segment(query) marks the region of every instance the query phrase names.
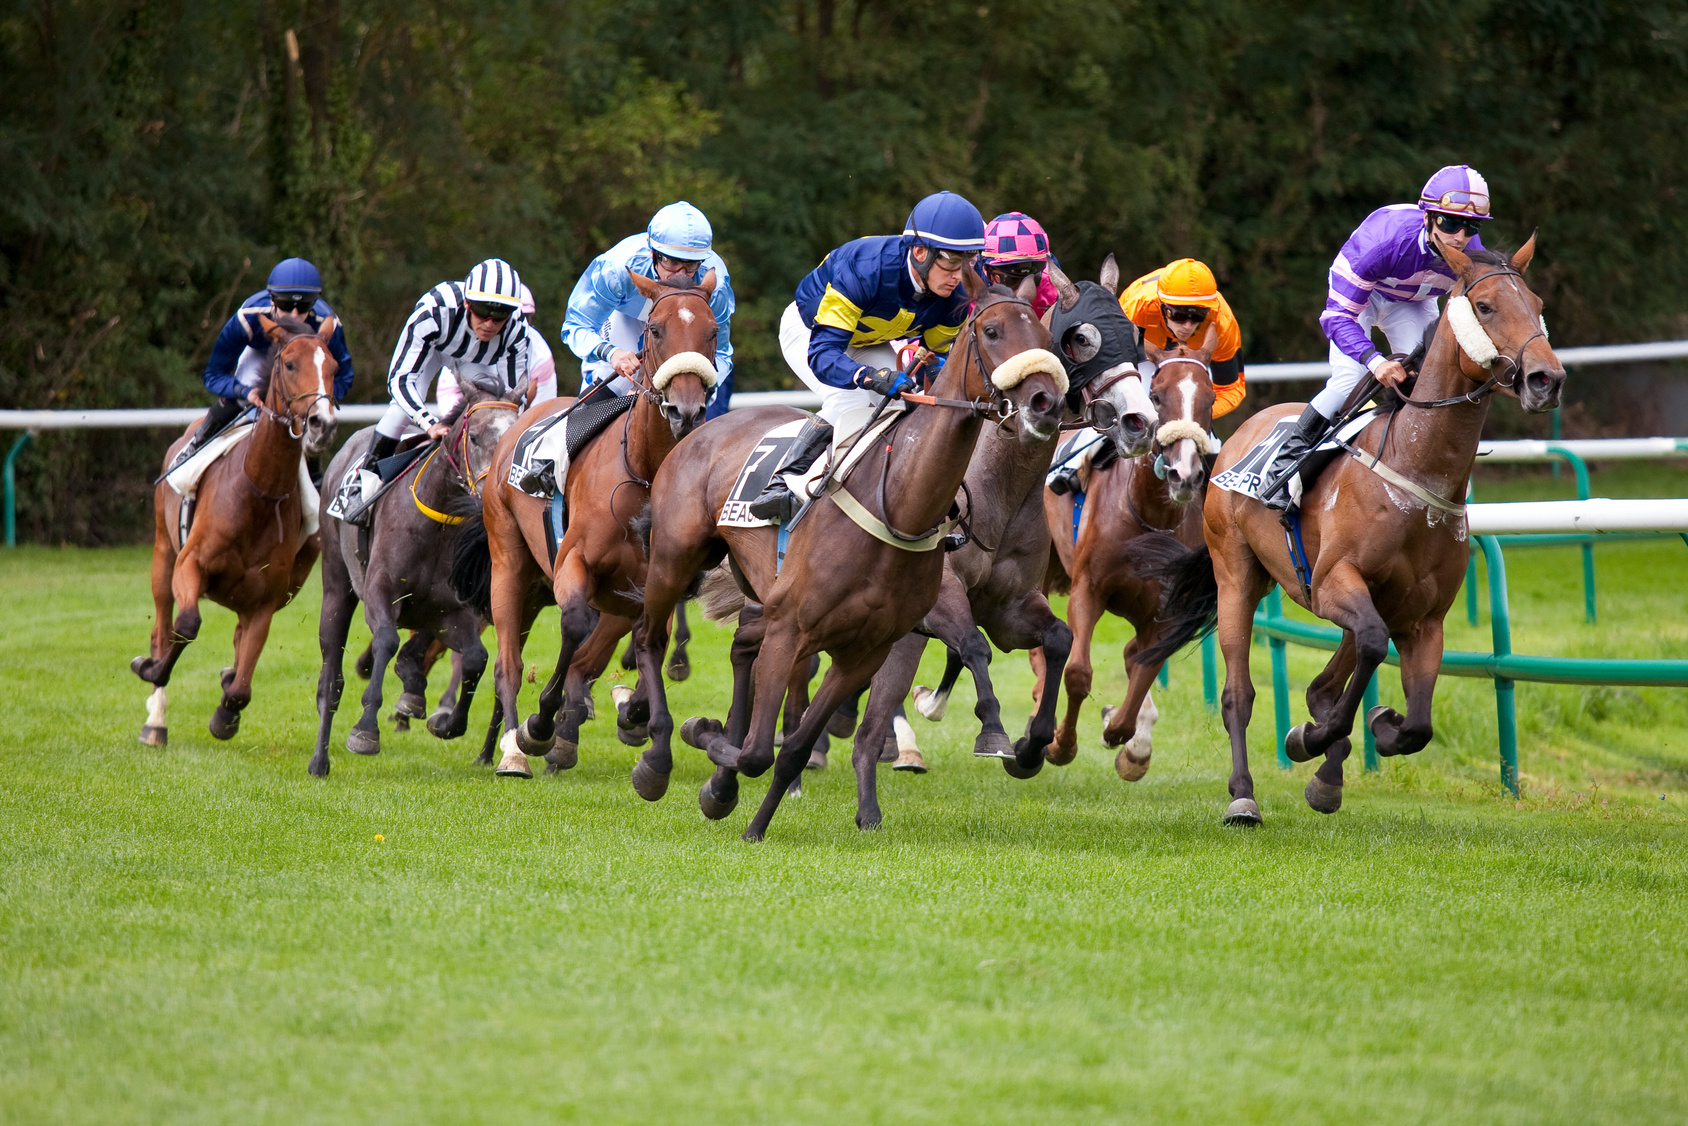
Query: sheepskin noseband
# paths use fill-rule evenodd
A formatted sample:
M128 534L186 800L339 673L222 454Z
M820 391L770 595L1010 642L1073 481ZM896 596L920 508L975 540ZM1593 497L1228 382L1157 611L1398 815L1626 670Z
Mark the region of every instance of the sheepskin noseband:
M1447 308L1447 317L1460 347L1471 360L1484 368L1488 368L1499 356L1499 351L1479 322L1469 298L1462 295L1448 299Z
M1068 389L1068 381L1064 365L1056 355L1045 349L1032 349L1016 354L997 366L991 374L991 381L994 386L1003 391L1011 390L1028 377L1037 373L1048 374L1055 382L1060 394L1065 395Z
M1188 440L1194 442L1199 452L1206 456L1216 455L1220 451L1221 441L1193 421L1180 419L1166 423L1160 427L1156 434L1156 440L1163 449L1169 449L1179 441Z
M706 389L714 387L718 380L717 369L709 358L694 351L686 351L670 357L658 368L651 381L652 388L660 393L665 391L669 384L676 375L689 373L697 375Z

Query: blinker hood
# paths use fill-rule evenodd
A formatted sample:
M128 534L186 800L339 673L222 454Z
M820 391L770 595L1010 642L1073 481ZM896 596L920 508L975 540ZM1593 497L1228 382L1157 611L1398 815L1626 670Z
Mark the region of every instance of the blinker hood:
M1071 390L1076 392L1104 372L1126 363L1136 364L1144 358L1138 342L1136 328L1124 314L1116 297L1094 280L1076 281L1079 297L1070 310L1063 310L1059 303L1053 307L1050 327L1056 350L1066 368ZM1094 355L1082 361L1075 360L1069 349L1071 342L1069 337L1080 325L1090 324L1100 336L1100 343Z

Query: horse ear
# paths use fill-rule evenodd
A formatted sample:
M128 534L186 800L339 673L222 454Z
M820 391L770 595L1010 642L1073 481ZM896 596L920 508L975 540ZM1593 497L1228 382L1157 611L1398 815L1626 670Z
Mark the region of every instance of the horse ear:
M705 274L698 287L707 295L712 295L717 285L717 276L714 268L710 268Z
M1059 293L1059 306L1062 312L1070 311L1078 302L1080 295L1076 286L1052 259L1047 266L1047 274Z
M654 300L661 294L662 289L659 283L634 271L629 268L628 273L637 291L649 300Z
M1105 259L1100 271L1099 282L1111 295L1117 297L1119 291L1120 271L1114 254L1110 252Z
M1173 349L1164 349L1157 346L1151 341L1146 338L1142 342L1142 348L1145 355L1158 366L1172 353Z
M1462 252L1449 246L1442 246L1441 250L1445 260L1454 271L1457 277L1464 278L1469 275L1472 268L1472 260Z
M326 343L332 338L337 327L337 319L332 316L324 319L316 335Z
M963 285L967 296L970 302L977 303L984 295L986 291L986 284L975 269L965 267L961 272Z
M260 314L259 323L262 331L272 342L281 343L286 334L285 330L274 320L266 314Z
M1218 339L1216 324L1210 324L1204 336L1198 351L1198 356L1204 364L1210 363L1213 352L1216 350Z
M1055 310L1055 306L1051 305L1042 315L1039 319L1043 327L1047 330L1052 329L1052 321Z
M1015 289L1015 295L1021 299L1030 302L1035 298L1038 286L1037 279L1033 274L1023 277Z
M1521 248L1512 255L1511 261L1512 267L1522 273L1527 269L1535 254L1537 232L1532 230L1532 235Z

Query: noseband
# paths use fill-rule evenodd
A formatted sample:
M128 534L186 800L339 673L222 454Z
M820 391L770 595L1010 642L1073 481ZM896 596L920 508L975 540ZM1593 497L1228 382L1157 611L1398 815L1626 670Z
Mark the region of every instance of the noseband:
M290 396L280 401L284 410L278 411L268 405L268 401L258 405L257 409L262 416L285 427L291 440L298 440L304 437L310 413L319 401L326 399L332 407L333 400L331 394L321 389L311 389ZM278 385L278 370L286 345L311 333L305 332L291 339L277 351L267 383L270 389ZM293 405L302 399L309 400L302 411L296 411ZM295 429L296 422L300 428Z
M1466 403L1477 403L1500 388L1516 390L1520 369L1519 362L1530 344L1536 340L1546 338L1546 332L1539 328L1518 347L1518 360L1499 353L1489 366L1504 363L1501 368L1475 389L1464 394L1433 401L1418 401L1405 394L1399 396L1403 404L1426 409L1445 407ZM1509 267L1497 267L1481 275L1465 286L1459 296L1468 296L1481 282L1497 277L1522 278L1518 271ZM1503 380L1502 374L1510 377Z

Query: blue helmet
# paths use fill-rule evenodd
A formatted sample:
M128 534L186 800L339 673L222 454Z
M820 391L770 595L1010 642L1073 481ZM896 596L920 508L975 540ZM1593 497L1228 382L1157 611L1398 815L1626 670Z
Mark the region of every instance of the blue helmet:
M914 244L964 253L982 252L985 246L985 223L979 210L970 202L956 193L944 191L929 196L917 203L907 219L903 236L912 239Z
M680 201L662 207L653 216L647 228L647 240L652 251L669 257L691 261L703 260L711 248L712 230L709 221L698 208L686 201Z
M306 259L294 257L280 261L270 273L267 284L269 290L275 292L301 292L320 293L322 288L320 275L316 267Z

